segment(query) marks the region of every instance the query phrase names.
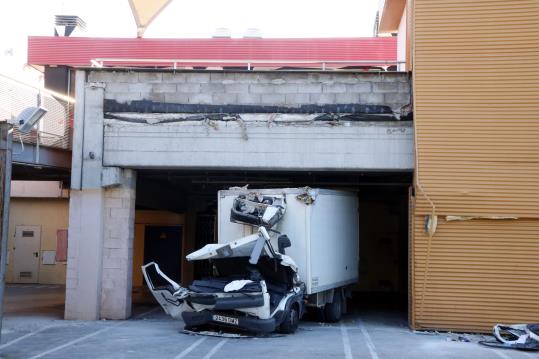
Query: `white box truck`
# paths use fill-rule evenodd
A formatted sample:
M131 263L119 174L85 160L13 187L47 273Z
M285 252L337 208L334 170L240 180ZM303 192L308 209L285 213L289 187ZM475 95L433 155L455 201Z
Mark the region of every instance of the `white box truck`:
M157 264L150 263L143 266L144 276L155 297L167 313L177 318L182 317L187 327L198 328L207 324L232 327L259 332L271 332L277 330L287 333L294 333L307 305L323 309L327 321L339 321L344 309L346 287L358 281L359 249L358 203L357 194L353 192L306 188L254 189L235 188L218 192L218 243L209 244L187 256L187 260L208 260L212 262L213 277L195 281L188 289L181 287L161 273Z

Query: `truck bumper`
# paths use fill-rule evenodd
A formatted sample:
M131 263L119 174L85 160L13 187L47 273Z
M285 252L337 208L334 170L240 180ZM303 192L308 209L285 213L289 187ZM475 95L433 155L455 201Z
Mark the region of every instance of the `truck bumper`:
M276 330L277 324L276 320L274 318L264 319L259 319L251 317L241 316L240 317L231 315L227 313L217 312L208 310L204 310L199 312L183 312L182 317L185 323L186 327L194 327L202 325L209 324L231 328L236 328L247 331L265 333L270 333Z

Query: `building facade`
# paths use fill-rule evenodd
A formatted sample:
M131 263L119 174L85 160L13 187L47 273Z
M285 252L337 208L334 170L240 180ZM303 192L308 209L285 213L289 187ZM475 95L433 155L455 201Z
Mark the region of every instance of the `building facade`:
M207 63L152 63L153 70L81 69L76 73L76 106L70 208L70 242L67 273L66 318L88 319L129 317L132 287L141 281L136 266L148 259L133 247L144 248L144 254L155 246L135 238L176 236L174 251L181 259L191 250L214 240L215 196L218 189L240 184L277 187L305 185L356 190L365 201L359 207L368 212L385 203L384 216L365 224L365 249L372 255L361 260L364 281L359 285L381 290L407 287L409 322L412 328L472 331L487 331L498 322L537 322L537 276L539 252L537 206L539 170L537 138L539 101L536 54L539 7L536 1L423 1L387 0L381 5L380 32L396 35L384 40L396 55L392 67L380 57L363 62L355 58L327 61L321 58L293 59L280 68L272 62L263 63L264 53L254 63L267 69L260 72L244 59L208 58ZM134 57L105 59L88 46L88 51L73 52L78 40L60 40L52 45L48 39L32 38L30 57L40 65L84 67L94 60L101 66L141 67ZM177 278L187 284L201 269L178 259ZM159 211L176 222L146 223L135 215L141 211ZM73 63L48 57L43 45L58 46ZM223 44L246 52L255 43L222 40ZM374 263L397 263L394 271L378 271ZM181 55L183 45L171 46L171 53ZM381 54L369 39L371 54ZM288 71L301 65L308 71ZM121 46L134 47L127 39ZM164 70L179 65L183 70ZM393 68L400 72L379 71Z
M406 193L414 164L412 122L398 119L401 108L410 103L409 78L406 73L304 72L233 72L80 70L77 74L77 102L74 137L70 211L70 237L66 289L66 318L89 319L107 318L120 319L130 316L132 283L141 284L138 266L142 258L134 258L134 248L137 244L137 209L168 210L183 214L181 230L165 225L158 230L159 238L173 235L180 239L175 261L182 264L177 278L187 285L198 270L182 258L192 250L215 239L204 235L211 225L204 221L214 215L217 190L236 185L282 186L283 177L301 184L359 187L363 181L392 186ZM145 243L152 235L146 226L143 262L150 260L146 253L155 249L159 242ZM313 172L326 177L323 184L313 177Z
M415 1L386 1L387 23L405 13L412 14L412 37L401 33L402 24L389 26L385 29L407 40L412 53L407 65L413 70L414 117L416 149L415 190L413 217L411 311L411 323L414 328L476 331L487 331L494 323L535 322L539 320L539 307L536 299L539 287L535 279L539 272L538 198L539 194L539 119L538 58L539 41L535 35L539 29L539 4L535 1ZM426 222L432 226L425 231Z

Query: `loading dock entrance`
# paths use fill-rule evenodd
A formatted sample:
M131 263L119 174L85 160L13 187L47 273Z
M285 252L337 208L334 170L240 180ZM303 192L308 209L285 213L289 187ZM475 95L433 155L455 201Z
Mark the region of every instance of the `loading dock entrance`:
M217 191L235 186L254 188L309 187L357 191L359 200L360 280L352 289L352 297L348 303L350 311L361 311L374 309L398 311L404 321L406 317L408 294L408 207L409 188L412 178L411 173L403 172L370 173L298 172L268 171L172 171L142 169L137 171L137 184L136 205L137 211L168 211L183 215L185 219L185 234L182 252L174 258L182 267L181 283L186 286L194 280L208 276L210 269L202 264L187 262L184 257L194 250L216 241L215 224L217 220ZM134 266L133 270L139 273L140 267ZM141 254L134 253L135 258Z

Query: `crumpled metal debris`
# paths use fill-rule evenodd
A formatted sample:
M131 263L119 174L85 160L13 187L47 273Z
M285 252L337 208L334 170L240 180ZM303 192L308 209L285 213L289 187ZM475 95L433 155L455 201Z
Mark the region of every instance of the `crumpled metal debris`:
M515 324L511 325L503 324L496 324L493 328L493 336L496 340L485 340L479 341L479 344L492 348L497 348L512 349L532 351L539 351L539 323L527 323L525 324Z
M304 193L301 194L296 196L297 199L304 202L306 205L310 205L314 203L318 195L317 191L309 187L304 187Z

